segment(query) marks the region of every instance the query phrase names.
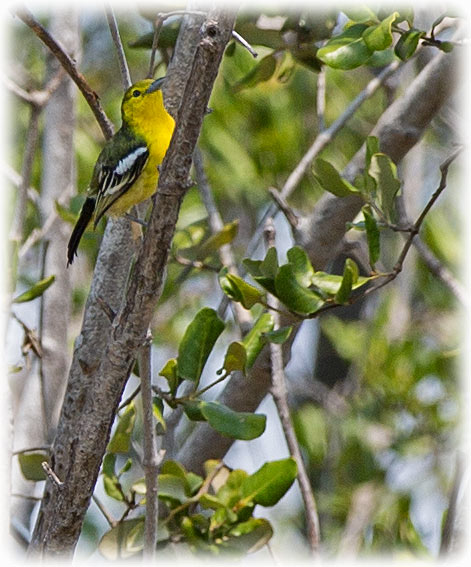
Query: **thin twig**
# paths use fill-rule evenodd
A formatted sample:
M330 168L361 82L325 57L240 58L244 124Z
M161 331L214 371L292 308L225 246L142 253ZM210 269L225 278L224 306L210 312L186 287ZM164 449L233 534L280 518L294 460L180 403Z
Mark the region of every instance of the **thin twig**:
M271 393L276 406L290 454L296 462L298 470L298 481L305 508L308 541L312 553L317 553L320 542L320 529L316 503L315 499L293 426L287 396L287 390L285 377L282 345L271 342L270 347L271 371ZM265 226L265 239L267 247L275 246L275 232L272 219L268 219ZM273 311L274 329L278 329L280 325L280 319L278 313ZM270 304L277 308L279 303L277 298L270 296Z
M125 54L114 12L111 5L107 5L106 10L106 15L112 38L115 45L124 90L127 90L131 86L132 82L130 73Z
M426 216L446 187L447 183L448 170L453 161L458 157L463 148L459 147L440 165L441 177L439 185L426 204L416 221L412 225L398 259L395 265L390 273L386 274L381 282L365 291L364 295L371 293L386 285L397 277L402 270L405 259L412 245L415 238L418 234Z
M132 402L135 398L140 392L142 386L138 386L130 396L120 404L117 411L119 412Z
M456 523L459 512L458 507L459 494L463 479L464 471L464 466L462 454L457 454L455 466L455 473L449 499L448 507L444 524L443 523L442 534L439 553L442 557L448 555L452 550L453 543L456 536Z
M13 9L13 13L23 21L50 50L56 57L82 93L94 114L103 133L107 140L112 136L114 129L99 101L98 95L91 89L83 75L77 69L76 63L63 49L42 25L36 20L32 14L26 7L22 6L21 8Z
M325 69L321 69L321 70L318 74L317 80L316 101L317 123L319 132L323 132L326 128L325 119L326 97L326 74Z
M152 78L154 74L155 58L156 53L158 45L160 34L164 21L169 18L174 16L183 15L200 15L205 17L206 13L201 11L195 10L176 10L171 12L163 13L158 13L156 18L154 22L154 32L149 65L149 68L147 76L148 78Z
M143 414L143 466L145 475L146 495L145 529L144 542L144 558L148 560L154 559L156 550L157 536L157 526L158 504L157 492L158 488L157 484L159 464L157 453L154 422L152 400L152 382L151 363L151 337L149 333L147 338L139 353L139 371L141 383L141 387Z
M108 512L99 498L94 494L93 494L92 498L95 503L102 514L108 523L111 528L115 527L117 524L116 520L114 520Z
M41 465L44 471L49 478L55 485L59 487L59 488L63 486L64 484L58 477L53 470L47 461L43 461Z
M214 234L222 230L224 224L214 199L212 191L204 169L202 154L198 147L196 147L193 156L193 162L198 188L204 205L208 214L208 220L211 231ZM235 275L238 275L237 265L230 245L226 244L218 249L218 253L222 264L227 267L229 271ZM235 318L242 332L246 331L252 321L252 318L249 311L243 308L239 303L235 302L233 306ZM220 316L224 313L228 303L222 302L219 309Z
M27 129L21 176L21 182L18 188L18 194L13 223L10 234L10 240L20 242L23 238L24 225L28 198L28 189L31 183L34 159L39 139L39 121L42 107L32 104L28 130Z
M258 54L253 48L239 33L234 30L232 32L232 37L237 41L245 48L246 48L253 57L256 58L258 57Z
M399 61L394 61L383 70L379 75L372 79L350 104L344 112L327 128L319 133L310 147L297 165L288 177L279 193L285 199L289 198L301 181L309 169L314 158L330 143L336 135L353 116L360 106L377 91L390 75L398 69L401 64ZM277 214L277 210L276 205L270 204L261 219L247 247L247 256L251 256L259 244L264 228L264 224L266 219Z

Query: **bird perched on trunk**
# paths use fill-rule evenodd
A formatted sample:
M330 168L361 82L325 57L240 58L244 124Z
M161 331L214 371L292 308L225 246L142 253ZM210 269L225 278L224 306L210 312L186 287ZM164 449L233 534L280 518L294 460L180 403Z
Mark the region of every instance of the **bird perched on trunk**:
M155 80L147 79L137 82L126 91L121 105L122 123L121 127L112 138L108 140L98 157L84 203L68 244L67 256L68 264L72 264L78 248L81 237L92 220L94 229L104 214L116 217L123 215L135 205L150 197L156 191L159 174L158 166L162 163L173 133L175 122L164 106L161 88L165 78Z

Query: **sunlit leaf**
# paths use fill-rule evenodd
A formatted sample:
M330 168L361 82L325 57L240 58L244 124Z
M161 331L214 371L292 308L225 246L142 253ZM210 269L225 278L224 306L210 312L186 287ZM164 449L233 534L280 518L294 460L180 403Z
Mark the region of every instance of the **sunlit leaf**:
M55 276L51 275L37 282L27 290L18 296L14 300L13 298L13 303L20 303L27 302L31 301L40 296L53 284L55 280Z
M263 295L261 291L246 282L241 278L229 272L227 268L223 268L219 274L219 282L224 293L234 301L241 303L246 309L250 309L254 305L263 300Z
M333 68L346 70L353 69L367 62L372 53L366 44L362 36L363 32L369 27L364 24L357 24L348 27L345 31L329 40L326 44L318 50L317 57L324 63Z
M401 35L395 46L394 50L397 56L403 61L405 61L411 57L415 52L419 43L420 39L426 35L425 32L414 28L412 28Z
M358 189L342 177L335 167L327 161L319 157L314 163L313 170L314 175L322 188L338 197L346 197L352 194L358 193Z
M135 406L132 401L126 408L124 412L118 417L118 423L113 435L108 445L107 450L108 453L126 453L129 451L130 447L131 436L135 422L136 414Z
M245 479L242 484L242 493L244 500L253 502L263 506L273 506L283 497L294 481L297 475L297 465L293 458L284 459L265 463L260 469Z
M368 27L363 33L363 38L368 48L372 51L378 51L387 49L393 43L393 38L391 29L393 24L397 18L399 14L398 12L394 12L377 25Z

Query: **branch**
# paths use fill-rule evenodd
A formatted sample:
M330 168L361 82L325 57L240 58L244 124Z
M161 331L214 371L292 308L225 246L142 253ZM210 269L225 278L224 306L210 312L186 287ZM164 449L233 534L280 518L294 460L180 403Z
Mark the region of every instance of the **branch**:
M397 163L420 138L427 126L453 91L453 71L457 67L452 53L438 56L431 61L409 86L404 95L393 103L382 116L372 133L380 138L384 153L396 156ZM317 270L321 270L333 256L345 233L345 224L353 219L364 202L357 198L352 199L348 197L341 199L326 194L318 202L311 216L301 218L301 225L297 242L304 246ZM270 385L269 361L265 349L257 359L248 379L236 375L231 378L217 400L237 411L255 411L267 393ZM176 458L190 470L196 471L201 470L206 455L211 454L213 458L223 458L233 442L229 439L217 434L205 423L196 426L190 435L186 436ZM352 161L347 169L352 180L364 165L364 149ZM299 327L299 323L294 327L289 339L283 346L286 364L289 350Z
M50 50L56 57L82 93L88 103L98 122L106 139L109 139L113 133L113 127L106 115L99 101L98 95L91 89L83 75L77 69L76 64L42 25L37 21L29 10L24 6L20 8L13 9L13 13L21 19L37 36Z
M144 342L149 324L162 289L166 265L180 205L188 187L188 178L194 149L223 52L232 30L234 18L220 10L214 10L209 15L202 29L189 79L184 90L175 130L160 172L159 186L145 236L133 270L133 276L104 344L91 366L74 356L74 363L81 368L82 380L79 384L74 377L70 378L57 435L54 443L52 459L58 475L67 480L59 494L55 486L48 482L33 536L32 549L50 555L72 554L81 530L83 518L91 498L118 404L138 351Z
M431 121L454 90L456 63L456 53L440 53L422 70L412 82L403 96L395 101L383 114L370 134L379 138L381 151L387 154L395 163L399 163L406 154L420 139ZM321 271L336 254L343 240L346 223L352 221L363 205L363 200L355 195L343 198L339 198L326 193L318 201L311 215L303 219L295 233L296 242L308 251L312 264ZM364 144L344 170L343 174L351 183L364 167L366 146Z
M308 542L312 553L317 553L320 543L320 529L316 503L302 455L294 429L289 408L283 357L282 345L271 342L270 347L271 375L271 392L279 417L290 454L296 462L298 471L297 477L304 505L306 517ZM268 218L265 228L265 238L267 249L275 245L275 232L272 220ZM269 299L270 306L274 307L273 315L274 329L280 329L280 317L277 311L280 301L271 295Z
M395 61L389 65L376 77L372 79L350 104L344 112L327 128L322 130L295 168L288 177L279 193L282 198L286 200L290 197L308 171L314 159L334 138L338 133L353 116L362 104L375 93L394 72L399 68L401 63L399 61ZM264 223L267 218L276 215L277 210L275 205L270 205L261 219L253 236L247 248L247 256L252 255L258 245L263 232Z
M125 91L131 86L132 82L131 77L124 50L115 16L111 5L108 5L106 9L106 15L112 38L116 49L119 65L123 86Z
M203 159L199 148L196 148L193 159L197 184L203 202L207 211L210 228L213 234L218 232L223 229L224 224L213 197L211 188L204 170ZM228 268L231 273L238 275L236 262L230 245L228 244L218 249L219 257L222 264ZM252 320L252 318L249 311L243 308L241 304L235 303L233 306L234 310L234 314L241 331L247 330ZM219 309L220 314L224 313L227 305L228 304L224 302Z
M139 372L141 384L143 415L143 466L145 475L146 497L145 527L144 540L144 559L151 560L155 558L157 537L158 499L157 495L158 487L158 471L163 455L157 455L156 439L153 412L151 358L151 335L149 334L139 354Z

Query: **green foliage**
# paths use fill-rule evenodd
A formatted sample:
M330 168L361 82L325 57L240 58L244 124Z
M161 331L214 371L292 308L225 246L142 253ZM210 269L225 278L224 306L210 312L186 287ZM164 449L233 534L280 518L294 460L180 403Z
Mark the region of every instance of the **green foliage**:
M224 323L219 319L215 311L209 308L204 308L198 312L194 319L187 329L179 347L177 363L177 372L180 379L187 379L198 384L207 359L224 327Z
M372 273L363 278L352 259L347 259L339 274L317 271L301 246L289 248L284 265L273 246L261 260L246 258L247 279L233 274L220 264L219 249L230 243L237 261L244 255L248 236L267 208L267 186L281 187L318 134L317 73L324 66L326 81L325 124L332 123L382 66L397 58L408 61L422 44L447 52L455 46L434 36L444 16L435 19L430 31L415 28L412 10L375 9L355 5L342 10L349 20L337 33L338 12L300 12L240 15L235 29L258 51L257 60L235 40L227 47L200 139L207 176L225 225L213 235L198 190L190 189L183 203L165 289L153 322L154 344L170 358L161 369L152 407L157 434L164 434L173 411L180 406L190 421L203 421L223 435L248 441L264 433L266 416L241 412L204 398L205 390L240 371L250 380L250 371L267 342L284 343L292 336L293 327L274 328L273 316L267 307L267 294L272 294L300 321L321 315L326 308L348 306L379 276L380 266L395 254L395 204L400 186L395 163L380 150L378 138L367 136L389 102L390 91L381 90L364 103L312 166L312 175L304 175L289 203L308 214L324 190L343 198L353 196L364 202L359 216L348 226L365 234ZM443 499L448 491L447 468L459 411L453 298L420 261L411 270L408 286L411 301L396 308L387 286L371 317L349 322L323 314L320 325L332 348L332 364L339 375L336 389L306 380L317 403L302 400L292 417L321 513L323 547L336 553L358 490L371 486L377 491L376 504L360 541L362 553L423 552L425 539L411 512L415 496L410 485L398 491L392 486L393 470L416 458L429 464L422 478L434 479ZM252 475L240 469L230 471L218 462L207 462L204 476L188 471L176 461L164 461L159 474L159 498L163 517L159 519L158 547L181 544L196 552L246 554L267 544L277 527L258 517L258 506L273 506L286 492L297 474L294 461L286 459L267 463ZM117 417L102 468L104 495L121 513L101 539L98 550L109 560L130 558L142 552L146 488L134 447L142 441L141 404L130 403ZM118 125L121 86L106 23L94 17L83 29L86 48L81 69ZM453 272L458 271L464 254L452 201L428 215L420 235L440 261ZM85 192L102 139L88 108L79 96L76 144L78 192ZM133 75L148 69L149 24L117 16L127 49ZM218 292L214 270L219 272L218 282L227 297L250 310L255 322L242 338L210 308ZM15 34L12 49L32 78L28 88L43 88L44 59L31 34ZM160 35L157 63L161 72L177 37L180 19L166 20ZM32 481L44 480L44 454L24 452L17 457L24 477ZM15 170L22 171L21 156L30 115L15 101L18 123L14 130ZM52 284L53 276L36 284L20 263L17 277L31 289L13 299L17 304L39 297ZM365 141L367 147L364 172L356 181L343 179L340 171ZM27 206L24 239L43 226L37 201L31 197ZM74 222L84 196L77 196L67 206L55 204L56 214L67 223ZM91 275L75 278L76 313L81 315ZM84 237L83 249L93 266L101 229ZM423 140L431 156L446 137L443 125ZM41 161L38 156L33 165L33 195L41 193ZM303 523L301 516L281 524L292 530ZM337 355L349 371L344 379ZM183 384L189 387L183 395L178 391ZM181 268L180 258L190 264Z
M268 542L274 533L272 527L266 519L252 517L257 504L266 507L274 506L284 495L293 483L297 473L296 464L291 458L267 463L251 475L240 469L229 472L219 461L206 461L206 478L188 471L178 462L168 460L163 463L158 479L158 497L168 512L159 523L158 546L163 548L173 541L179 541L195 551L206 551L215 555L228 554L242 555L256 551ZM143 548L144 517L139 515L131 520L124 518L102 536L98 548L102 555L109 559L128 558L140 553ZM126 502L139 509L145 502L145 479L136 480L127 492L120 481L124 471L115 475L114 470L116 455L108 454L105 458L102 470L105 482L105 490L110 484L109 496L120 502Z
M31 301L39 297L53 284L56 276L52 275L38 281L34 284L28 289L15 298L13 299L13 303L22 303Z

